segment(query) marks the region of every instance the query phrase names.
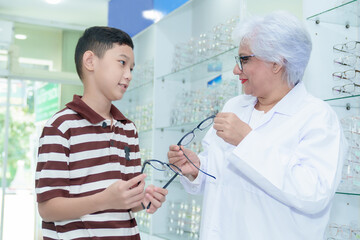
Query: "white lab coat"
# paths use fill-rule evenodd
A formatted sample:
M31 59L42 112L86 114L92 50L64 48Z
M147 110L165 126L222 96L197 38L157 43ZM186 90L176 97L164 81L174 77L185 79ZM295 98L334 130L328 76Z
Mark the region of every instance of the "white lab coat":
M205 240L319 240L323 238L329 216L333 196L340 181L342 165L347 151L347 145L337 115L328 104L312 96L307 92L303 83L299 83L279 102L268 112L263 116L261 120L243 140L238 146L230 145L217 136L215 130L211 128L203 140L204 151L199 155L202 169L215 176L216 180L201 173L192 181L184 177L180 180L187 192L194 194L203 194L203 200L200 239ZM248 124L257 99L251 96L241 95L233 98L224 105L223 112L233 112L244 122Z

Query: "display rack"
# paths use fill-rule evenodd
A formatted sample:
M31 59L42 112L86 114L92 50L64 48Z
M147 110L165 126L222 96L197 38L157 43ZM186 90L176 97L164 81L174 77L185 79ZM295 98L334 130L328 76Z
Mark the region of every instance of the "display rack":
M328 9L316 14L306 18L308 19L306 20L314 21L318 24L322 22L329 23L331 23L343 25L348 28L348 27L352 26L354 27L358 27L360 22L359 19L358 8L359 8L357 0L352 0L332 8Z
M317 25L309 28L313 29L310 34L314 37L316 44L324 44L316 47L323 50L316 52L322 55L316 57L317 60L327 58L330 60L335 57L332 47L330 47L331 42L327 44L319 42L320 40L324 41L327 36L332 38L335 44L351 41L358 41L359 37L359 2L356 0L343 2L337 6L323 10L318 13L306 18L309 21L314 21ZM360 218L359 214L360 200L360 187L358 182L354 181L353 169L350 162L354 160L348 155L344 161L341 182L335 194L328 224L330 226L335 224L353 229L355 231L359 228ZM322 65L317 65L318 63L313 62L313 68L321 72L318 76L315 70L314 74L319 81L317 84L318 86L323 85L322 90L324 92L323 96L331 96L324 99L334 110L344 125L343 119L351 118L360 116L360 91L355 91L353 95L343 95L335 96L327 95L333 86L334 82L331 78L331 65L329 64L322 68ZM335 234L328 231L325 234L324 239L339 239L340 235ZM346 138L349 138L346 132L345 126L343 126ZM354 142L348 141L350 146ZM357 239L358 235L351 236ZM343 83L335 83L340 86ZM351 148L349 153L353 150Z
M142 63L143 55L152 58L153 64L143 68L146 74L134 76L130 87L118 107L125 113L138 107L152 104L152 110L147 114L151 116L151 126L144 129L138 125L140 148L145 149L147 153L142 153L142 159L154 158L163 161L167 161L167 153L169 145L177 143L181 137L214 111L219 111L227 99L240 93L241 89L236 78L231 71L235 65L234 57L237 53L238 49L234 46L206 57L182 67L172 68L172 62L178 44L191 38L199 30L193 25L197 25L200 29L213 26L197 23L204 18L201 14L205 12L211 12L204 9L207 5L201 1L192 1L174 13L155 24L135 38L135 58L140 60L136 65L135 71ZM176 224L171 223L171 218L172 204L189 204L193 201L200 205L203 197L186 194L178 178L168 186L169 193L166 201L156 214L150 216L142 211L136 217L143 239L154 239L158 240L167 239L175 240L180 239L197 239L196 232L190 232L177 233ZM328 23L347 26L347 28L359 27L358 6L358 0L353 0L313 15L305 19L319 23ZM323 100L328 102L341 117L353 115L360 115L360 94L351 96L328 97ZM342 202L352 198L345 205L350 202L352 207L359 207L354 199L360 196L360 192L338 190L336 194L335 205L343 209ZM167 173L149 170L147 182L161 187L171 176ZM223 21L228 17L229 13L221 14L217 12L212 18L218 17ZM197 145L202 138L204 132L196 131ZM234 9L230 9L238 14L240 10L234 10L239 1L229 1ZM219 8L214 1L211 11L216 12ZM211 82L215 79L221 79L221 81L212 86ZM189 118L180 117L174 119L174 116L181 116L182 111ZM150 77L146 80L142 78L152 72ZM343 212L353 212L345 208ZM211 102L200 102L207 99ZM212 65L216 66L209 71ZM207 108L202 106L212 106ZM173 26L182 26L177 28ZM150 72L148 68L152 68Z

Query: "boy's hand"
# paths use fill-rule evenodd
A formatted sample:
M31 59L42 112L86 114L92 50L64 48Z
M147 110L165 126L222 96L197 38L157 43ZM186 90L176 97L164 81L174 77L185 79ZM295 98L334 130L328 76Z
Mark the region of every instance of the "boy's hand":
M107 188L101 193L101 200L100 200L103 204L104 210L109 209L131 209L141 204L141 202L144 198L145 195L144 190L145 183L144 180L147 176L145 174L141 174L127 181L119 180L115 182Z
M168 194L168 190L162 188L156 187L153 185L149 185L145 190L146 194L145 195L145 202L144 206L148 206L148 203L151 202L151 204L150 208L145 211L148 213L153 213L157 211L157 209L161 207L163 202L166 200L166 195Z

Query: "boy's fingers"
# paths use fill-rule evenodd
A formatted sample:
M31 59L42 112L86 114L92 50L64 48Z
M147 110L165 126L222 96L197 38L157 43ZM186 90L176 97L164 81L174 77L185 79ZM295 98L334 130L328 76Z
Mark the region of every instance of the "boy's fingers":
M150 185L146 188L145 192L151 194L155 194L155 193L157 194L166 195L168 194L168 190L163 188L152 186L154 185Z
M155 192L159 193L164 196L166 196L168 194L168 190L163 188L155 187L154 190Z
M140 181L142 182L138 183L133 187L129 190L129 196L133 196L138 195L144 192L145 185L145 181Z
M129 207L130 209L136 207L140 206L143 200L143 197L142 199L138 200L135 201L130 204Z
M145 190L147 192L153 192L155 187L155 186L151 184L147 186Z
M138 184L138 183L142 181L146 178L146 174L141 174L127 181L127 183L126 183L128 187L129 188L133 186Z
M159 192L153 192L152 194L146 193L146 198L148 198L152 203L155 200L161 203L165 201L165 194L163 194Z
M131 203L139 203L138 206L139 204L140 206L140 202L144 200L145 194L144 192L139 193L141 194L137 194L133 196L130 196L128 200Z

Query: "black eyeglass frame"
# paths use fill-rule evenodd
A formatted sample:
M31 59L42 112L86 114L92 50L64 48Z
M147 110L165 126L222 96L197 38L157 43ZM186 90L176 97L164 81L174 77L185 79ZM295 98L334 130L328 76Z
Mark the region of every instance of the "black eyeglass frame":
M201 126L202 124L210 119L213 119L217 116L215 115L211 115L213 116L208 117L200 122L194 129L187 133L181 138L177 144L180 148L180 149L183 153L186 159L197 169L201 172L208 176L214 178L212 179L216 179L216 177L202 170L198 167L192 162L181 148L182 142L188 135L192 134L193 136L191 139L185 146L192 142L195 137L195 130L199 129L201 131L205 130L208 127L213 123L213 120L212 121L208 126L201 128Z
M179 168L175 165L170 163L166 163L156 159L145 160L142 166L141 173L143 173L146 166L146 165L150 165L151 166L155 169L159 171L166 171L162 169L160 169L151 164L151 162L155 162L159 163L164 166L168 167L171 171L175 173L175 174L163 187L164 189L175 179L177 175L183 176L182 173L181 169ZM178 172L173 169L174 168L178 170Z
M245 60L251 57L255 57L255 56L253 53L252 55L242 56L235 56L235 59L236 63L241 71L243 71L242 60Z

